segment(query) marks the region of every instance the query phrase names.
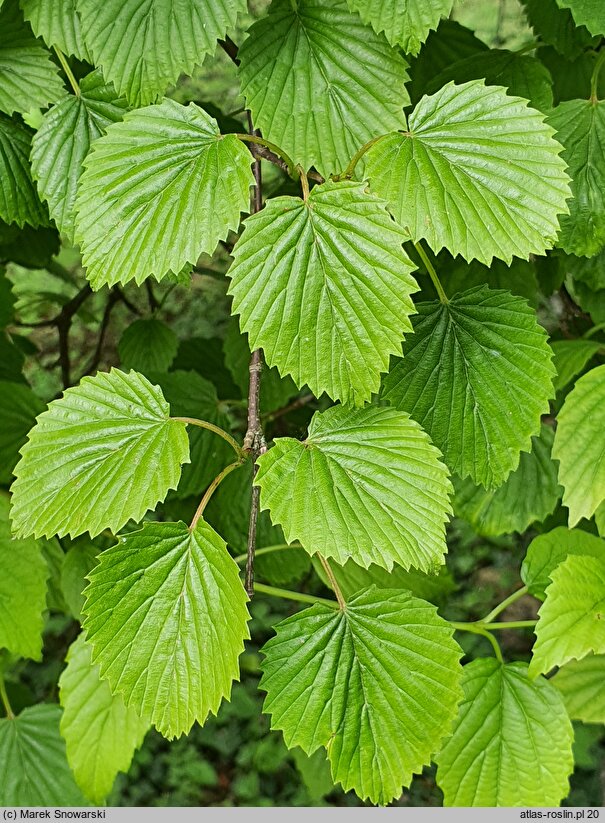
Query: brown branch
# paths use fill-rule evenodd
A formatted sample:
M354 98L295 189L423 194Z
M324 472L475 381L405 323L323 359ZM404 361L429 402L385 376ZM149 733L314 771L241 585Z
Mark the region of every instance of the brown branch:
M225 37L223 40L219 39L218 43L220 46L234 63L238 66L240 65L240 61L238 55L238 47L231 38Z
M104 311L99 330L99 334L96 347L90 364L83 375L90 375L97 369L100 362L105 338L111 315L114 307L121 298L115 286L110 292Z
M92 287L87 283L69 302L64 305L59 314L55 319L54 324L58 330L59 340L59 361L63 386L64 390L71 385L71 368L69 348L69 334L74 316L85 301L92 293Z
M278 409L263 416L264 422L271 422L276 419L298 409L302 408L314 400L315 396L312 394L306 394L297 398L290 403Z

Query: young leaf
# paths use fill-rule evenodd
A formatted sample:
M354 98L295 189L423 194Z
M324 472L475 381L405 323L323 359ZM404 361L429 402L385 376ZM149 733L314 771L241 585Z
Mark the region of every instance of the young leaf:
M89 531L93 537L109 527L114 533L132 519L137 521L177 486L181 471L181 464L189 461L188 442L184 423L170 419L168 406L159 389L135 372L127 374L113 368L109 373L83 378L79 386L67 390L61 399L52 402L39 419L21 452L22 457L15 470L11 516L16 536L77 535Z
M536 314L523 299L506 292L480 287L456 295L448 302L421 303L417 306L419 314L413 319L414 333L404 344L402 357L383 381L382 397L391 405L408 412L424 427L443 454L448 467L463 478L467 476L489 488L502 484L511 471L518 467L520 450L529 451L532 436L540 431L540 416L548 411L552 388L552 356L544 329L537 322Z
M128 113L122 122L114 124L94 144L84 163L86 170L82 176L76 204L76 236L82 245L83 261L93 288L134 280L139 284L152 274L159 280L170 272L177 274L188 264L194 264L202 253L213 253L219 239L238 227L241 212L249 209L249 187L253 182L250 152L234 135L221 136L215 121L194 103L184 106L167 99L160 104Z
M385 198L395 219L408 230L414 242L424 237L435 253L444 247L470 261L475 258L489 265L494 256L510 262L513 256L528 258L530 253L541 254L554 243L559 227L557 216L568 211L566 201L570 193L564 162L559 155L562 147L553 139L554 130L544 122L544 116L527 106L527 101L506 95L505 89L476 80L457 86L451 83L432 96L423 98L409 117L408 132L391 134L376 143L367 153L366 172L374 192Z
M571 186L573 197L569 204L570 213L562 216L560 221L561 227L558 243L567 253L589 257L601 251L605 245L605 171L602 160L605 143L605 103L585 100L573 100L559 104L550 114L548 121L557 132L557 140L565 147L562 156L568 166L568 171L572 178Z
M384 33L391 46L401 46L404 52L413 55L417 54L430 31L437 28L440 18L449 16L454 0L402 0L348 0L350 8L358 12L364 23L372 26L377 33Z
M451 509L448 497L451 488L446 469L439 459L439 453L420 426L404 413L381 407L367 407L357 410L336 406L313 416L307 439L303 442L290 438L278 438L273 448L259 458L256 482L261 487L261 506L270 510L273 521L282 525L287 542L298 540L309 553L321 553L343 564L350 558L365 568L372 563L390 570L396 562L408 570L412 566L430 573L442 564L446 546L444 538L445 522Z
M358 405L370 399L380 385L380 373L388 369L389 355L398 353L404 333L411 331L409 316L414 310L410 296L418 287L410 272L414 267L401 248L406 235L388 215L382 201L366 193L364 184L328 182L313 189L307 201L289 196L270 199L264 209L246 220L246 228L234 250L235 261L230 270L233 312L239 314L242 330L248 333L251 349L263 348L267 363L292 376L298 387L306 383L317 396L326 391L332 398Z
M37 107L43 108L61 98L66 92L59 74L58 67L54 64L48 51L33 35L29 27L24 22L17 0L5 0L0 12L0 110L10 115L14 112L23 113Z
M43 616L46 606L46 582L49 576L49 569L42 554L40 543L31 538L16 541L11 538L9 518L9 504L8 495L0 491L0 569L4 570L0 578L0 649L4 648L13 654L38 660L42 657L42 631L44 624Z
M64 54L74 55L78 59L93 62L83 41L81 27L81 22L75 6L77 0L19 0L25 17L29 22L37 37L41 37L49 47L57 46Z
M589 362L600 349L602 345L596 341L576 339L577 340L562 340L550 342L554 355L553 364L557 372L554 382L555 391L563 390L577 375L581 373Z
M605 8L600 0L556 0L560 8L570 10L577 26L585 26L593 36L605 35Z
M182 73L191 74L195 66L201 64L206 54L214 52L217 40L222 38L234 27L238 13L246 13L246 0L183 0L176 4L171 0L104 0L103 4L95 0L76 0L76 8L80 15L86 44L94 59L94 63L103 68L107 80L113 82L119 93L125 95L133 106L142 106L155 101Z
M461 650L453 639L451 626L437 615L435 607L405 592L372 588L360 592L340 611L321 604L303 611L277 624L276 635L263 648L265 659L260 687L267 692L265 709L271 716L272 728L282 730L288 747L300 746L309 756L322 745L327 748L334 781L342 783L344 790L354 789L360 797L384 805L394 798L428 760L450 728L460 696L459 686Z
M128 771L133 754L142 743L149 726L147 722L138 717L134 710L125 706L120 694L113 695L106 680L101 680L98 666L92 664L90 647L82 632L70 647L66 657L67 663L59 681L60 701L64 709L60 726L61 734L66 743L67 758L78 784L86 796L96 804L101 805L111 790L117 773Z
M35 423L36 416L44 411L45 405L28 386L6 381L0 381L0 483L9 484L12 478L12 473L19 456L19 450L26 441L28 433Z
M532 437L532 451L521 453L518 467L500 487L488 491L481 486L477 486L468 478L455 484L454 509L456 516L467 520L478 534L489 537L515 532L524 533L532 523L544 521L555 509L563 491L558 484L556 464L551 460L551 452L554 435L552 428L543 425L540 435Z
M577 720L587 723L605 723L605 690L603 686L605 679L605 655L595 655L590 653L581 660L572 660L561 667L550 681L559 689L563 697L568 714L572 720Z
M8 223L14 223L21 228L26 222L35 228L47 224L48 215L39 198L31 176L29 158L31 143L30 133L25 127L0 113L0 219Z
M169 326L153 317L138 320L126 327L118 343L118 350L121 366L125 369L134 369L146 374L150 372L167 372L175 359L178 349L178 339L175 333Z
M590 652L605 654L605 555L598 557L570 555L550 573L551 583L546 590L546 598L539 611L539 618L535 631L537 637L529 670L532 677L541 672L546 673L556 666L560 666L572 659L580 660Z
M126 108L126 100L118 98L112 86L106 84L99 70L95 70L80 81L80 92L78 96L69 95L46 113L39 128L32 141L32 173L42 197L48 203L50 214L61 232L73 241L74 223L74 208L77 188L83 169L82 165L93 141L103 134L107 126L122 119Z
M382 35L378 35L362 23L358 15L348 11L345 0L336 0L327 5L321 0L274 0L267 16L253 24L240 51L241 64L240 73L241 88L256 125L267 139L277 144L306 169L314 165L324 177L343 170L357 149L374 136L405 127L403 108L409 101L405 88L407 64Z
M573 771L572 743L573 730L559 693L546 679L540 678L532 682L528 677L526 664L520 662L503 665L492 659L477 659L464 667L462 683L465 695L452 735L435 759L437 763L437 782L444 794L444 806L557 806L569 791L568 775Z
M65 744L59 732L61 708L54 704L40 704L24 709L17 717L0 719L0 762L4 765L0 772L0 804L4 806L46 807L87 806L87 802L75 781L66 759Z
M141 530L121 537L119 543L103 553L91 574L84 611L86 636L93 648L93 662L99 665L101 676L108 679L113 692L122 693L125 703L169 738L188 732L195 721L203 723L209 712L216 714L223 697L229 697L233 680L239 678L238 658L248 637L246 595L235 564L220 537L207 523L201 520L191 532L184 523L146 523Z
M547 587L551 584L552 572L570 555L578 555L594 557L605 557L605 541L587 532L577 529L568 530L564 527L557 527L551 531L537 536L531 541L521 568L521 577L531 594L539 599L544 600Z
M605 364L593 369L579 379L565 401L558 415L558 424L553 449L553 457L559 461L559 479L564 488L563 502L569 509L569 523L572 527L583 517L591 517L600 503L605 499Z

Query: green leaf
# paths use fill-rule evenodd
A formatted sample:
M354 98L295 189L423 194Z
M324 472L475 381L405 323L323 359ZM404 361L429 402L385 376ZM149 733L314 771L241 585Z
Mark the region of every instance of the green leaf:
M55 611L66 612L67 608L61 588L61 576L65 554L61 545L57 539L53 538L52 540L39 540L43 557L47 565L49 576L47 582L46 601L47 609Z
M93 662L99 665L102 678L108 679L113 692L122 693L125 703L169 738L188 732L195 721L203 723L209 712L216 714L223 697L229 697L233 679L239 679L238 658L248 637L246 595L235 564L218 534L201 520L192 532L184 523L146 523L141 530L122 537L117 545L104 552L90 576L91 583L86 591L85 622L86 635L93 648Z
M568 775L573 771L572 741L573 731L559 692L546 679L528 680L526 664L520 662L503 665L492 659L478 659L465 666L462 683L465 695L452 735L436 758L437 766L437 783L444 792L444 806L557 806L569 791Z
M571 10L576 26L585 26L593 36L605 35L605 8L600 0L556 0L560 8Z
M561 8L557 4L558 0L522 0L530 23L536 35L546 43L550 44L561 54L569 59L578 55L588 48L597 48L598 40L592 37L584 26L577 26L569 10Z
M29 269L40 269L46 267L50 262L53 256L59 253L60 244L59 235L56 228L49 226L35 229L26 224L23 228L19 228L15 223L9 225L0 221L0 259L12 262Z
M590 258L567 255L562 256L561 265L566 274L570 274L573 278L573 288L575 289L579 282L595 292L605 288L605 249L598 254Z
M548 69L553 81L553 96L555 105L567 100L582 99L587 100L591 94L591 79L599 53L593 50L583 52L573 59L565 59L552 46L541 46L535 54ZM597 81L597 97L602 100L605 96L605 76L600 72Z
M569 523L572 527L583 517L591 517L600 503L605 499L605 365L593 369L579 379L565 401L558 415L558 424L553 449L553 457L559 461L559 479L564 488L563 502L569 509Z
M390 570L395 562L407 569L411 566L433 573L442 563L446 547L444 536L445 522L451 509L448 497L451 487L446 470L425 432L405 413L381 407L366 407L358 410L336 406L313 416L307 439L303 442L290 438L278 438L273 448L259 458L256 482L261 488L261 506L270 510L272 520L282 526L287 542L298 540L311 555L318 552L343 564L350 558L366 569L371 563Z
M369 399L380 386L380 373L388 370L389 356L398 352L404 334L412 330L409 316L414 310L410 295L418 287L410 272L414 267L401 248L406 235L389 216L382 201L366 193L364 184L328 182L313 189L307 201L289 196L270 199L263 210L247 219L245 230L234 250L234 262L227 275L232 278L228 292L234 296L232 311L240 315L241 329L249 335L251 349L263 348L267 363L292 376L299 387L306 383L317 397L325 390L331 398L358 405Z
M64 710L60 727L62 736L66 742L67 758L78 784L86 796L96 804L101 805L111 790L117 773L128 771L134 752L142 743L148 728L148 723L139 718L132 708L127 708L119 694L113 696L106 680L101 680L98 666L93 665L91 658L91 649L82 632L68 650L67 665L59 680L60 700Z
M0 719L0 761L3 765L0 775L0 804L4 806L48 807L87 806L87 802L75 781L66 759L65 745L59 730L62 709L56 704L41 704L26 708L14 719Z
M550 671L554 666L560 666L572 659L581 659L591 652L605 654L605 554L600 557L570 555L551 572L551 583L546 590L546 598L539 611L539 619L535 629L536 638L529 670L532 676Z
M37 107L43 108L65 95L65 89L59 75L58 67L54 64L47 49L34 37L29 27L24 22L17 0L5 0L0 12L0 110L10 115L15 112L23 113Z
M109 373L83 378L79 386L69 389L42 414L21 452L22 457L15 470L11 516L16 536L77 535L89 531L93 537L108 527L115 533L131 519L138 521L164 497L169 489L176 488L183 463L189 460L187 436L184 423L170 419L168 406L159 389L135 372L127 374L113 368Z
M85 60L91 63L93 62L83 41L80 18L76 11L76 0L19 0L25 17L30 23L32 28L37 36L42 38L49 47L57 46L64 54L76 56L80 60Z
M455 484L454 509L456 516L467 520L478 534L489 537L516 532L523 534L532 523L544 521L555 510L563 489L558 485L557 467L550 457L554 435L552 428L542 425L540 436L532 437L532 450L521 454L518 468L496 489L488 490L474 484L470 478Z
M12 284L6 276L4 267L0 266L0 329L3 329L12 322L14 313L15 296L12 291ZM3 243L0 243L0 257L3 257Z
M74 618L81 623L83 619L82 611L85 603L84 590L88 584L87 577L98 561L99 547L90 541L84 538L69 549L64 558L60 580L62 592L68 608Z
M220 403L213 385L195 372L176 371L169 374L150 373L150 379L159 385L170 407L173 416L195 417L211 423L228 432L232 426L224 407ZM233 452L228 443L214 433L193 425L188 428L190 448L190 464L184 466L176 494L180 498L185 498L203 491L227 464L233 461Z
M583 371L588 363L601 348L601 344L591 340L562 340L550 342L554 355L553 364L557 372L554 385L556 391L560 391L573 381L575 377Z
M552 573L569 555L576 555L596 557L605 557L605 541L587 532L577 529L568 530L564 527L557 527L551 531L537 536L531 541L521 568L521 576L530 593L541 600L545 599L545 592L551 581Z
M215 121L194 104L183 106L171 100L164 100L161 104L127 113L122 122L113 124L94 144L84 163L86 170L82 176L76 204L76 237L80 241L87 274L94 288L134 279L140 285L150 274L160 280L168 273L178 274L186 265L193 265L202 253L212 254L219 240L238 227L241 212L249 209L249 187L253 182L250 152L234 135L221 136Z
M217 40L222 38L234 27L238 13L246 13L246 0L183 0L177 4L170 0L105 0L102 4L95 0L76 0L76 8L80 15L86 44L97 66L101 66L108 81L112 81L120 94L124 94L134 106L142 106L155 101L170 85L175 84L181 74L191 74L195 66L201 64L206 54L214 52Z
M602 250L605 245L605 171L602 167L602 158L605 147L605 103L582 100L572 100L558 105L550 115L548 121L557 131L557 140L565 147L562 156L568 166L568 171L572 178L571 186L573 198L570 202L570 214L561 216L561 230L557 244L570 254L591 256Z
M572 660L559 669L550 682L554 684L562 694L568 714L572 720L577 720L587 723L605 723L605 691L602 686L605 681L605 655L589 654L581 660Z
M292 752L295 765L303 781L311 800L316 802L321 800L335 788L331 776L330 765L327 759L325 750L319 748L309 757L297 746Z
M63 234L72 240L74 231L74 208L77 188L83 169L82 165L93 141L103 134L109 124L122 120L127 102L122 98L118 98L112 86L105 83L98 69L81 80L79 96L68 95L44 115L41 125L33 139L31 156L33 177L37 182L40 195L48 203L50 214Z
M455 295L459 292L466 291L476 286L486 285L493 290L504 290L525 298L531 306L535 308L538 302L538 284L536 274L536 267L534 263L516 258L508 265L499 260L493 260L488 268L474 259L470 264L460 259L454 259L448 254L443 266L439 266L438 275L447 294Z
M468 260L475 258L489 265L494 256L510 262L514 255L527 259L530 253L541 254L554 243L559 227L557 215L569 211L565 201L570 195L564 161L559 156L562 147L553 139L554 130L544 122L543 115L528 107L525 100L507 95L502 87L484 86L483 81L473 81L457 86L451 83L432 96L423 98L410 116L407 133L391 133L367 152L366 172L373 191L386 199L395 219L408 230L414 242L425 238L435 253L444 247Z
M18 459L20 449L26 441L28 432L34 426L37 415L44 411L45 405L32 391L28 386L0 380L0 483L9 484L12 478L13 471Z
M321 604L301 612L276 625L276 635L263 648L265 659L260 687L267 692L265 709L271 716L272 728L282 730L288 747L300 746L309 756L322 745L327 749L334 781L342 783L344 790L354 789L360 797L383 805L401 794L401 789L425 765L450 728L459 701L460 649L453 639L451 626L438 616L435 607L405 592L372 588L359 593L340 611Z
M405 126L403 107L410 101L405 88L407 63L388 43L384 36L376 34L362 22L357 14L349 13L345 0L339 0L326 4L321 0L274 0L267 15L252 25L239 53L241 59L240 78L242 92L252 113L255 125L262 130L264 137L278 145L306 169L314 165L324 177L344 169L357 149L373 137Z
M284 547L277 550L262 554L262 549L256 551L254 569L256 577L276 586L284 586L299 582L311 570L311 560L308 554L304 549L295 547L289 548Z
M8 223L15 223L21 228L26 222L35 228L47 224L47 213L39 198L31 176L29 158L31 143L30 132L23 126L0 113L0 219Z
M4 570L0 578L0 649L4 648L16 655L40 660L42 655L42 631L44 623L43 614L46 608L46 582L49 576L49 570L42 553L40 543L31 538L16 541L12 539L9 520L9 498L4 492L0 492L0 569Z
M121 365L124 369L134 369L146 374L150 372L167 372L175 359L178 349L178 339L175 333L169 326L153 317L138 320L126 327L118 343L118 349Z
M480 287L458 294L447 303L435 302L417 304L418 314L413 320L414 333L403 346L403 359L397 361L383 382L382 397L391 405L408 412L424 427L443 454L448 467L463 478L467 476L488 488L500 485L519 464L520 452L531 449L531 436L539 432L541 414L548 412L552 388L552 356L544 329L538 324L536 314L523 299L507 292Z
M442 17L448 17L452 9L453 0L402 0L348 0L350 8L358 12L363 22L372 26L377 33L384 33L391 46L401 46L404 52L416 55L430 31L436 29Z

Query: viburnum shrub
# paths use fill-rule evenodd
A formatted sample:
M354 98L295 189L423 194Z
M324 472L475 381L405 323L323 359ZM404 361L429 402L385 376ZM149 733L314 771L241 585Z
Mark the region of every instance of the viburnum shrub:
M151 726L170 739L187 733L229 698L249 632L249 598L278 596L298 603L262 649L264 709L290 748L326 751L333 781L375 804L388 804L432 761L446 805L557 805L569 794L574 720L605 723L605 71L605 5L599 0L523 0L536 38L516 51L490 48L449 16L453 0L272 0L251 25L244 0L0 0L0 324L0 592L0 687L5 717L0 722L0 803L11 806L102 803ZM448 621L431 601L447 606L446 529L453 513L486 539L516 532L526 536L520 586L476 622ZM231 313L216 336L178 334L159 317L165 299L193 278L225 283ZM61 611L73 617L55 702L10 706L23 658L41 660L44 621ZM180 81L218 47L235 63L244 106L232 112L184 98ZM501 629L536 632L530 663L503 659ZM121 323L116 351L105 352L110 315L116 304L140 313L139 285L150 298L147 314ZM506 620L505 609L526 594L541 602L537 619ZM93 341L91 362L75 364L74 322ZM480 656L462 654L464 633L481 637ZM72 279L78 247L87 282L77 290ZM41 361L55 331L59 341L55 363ZM73 268L56 258L58 231ZM59 369L63 391L41 376Z

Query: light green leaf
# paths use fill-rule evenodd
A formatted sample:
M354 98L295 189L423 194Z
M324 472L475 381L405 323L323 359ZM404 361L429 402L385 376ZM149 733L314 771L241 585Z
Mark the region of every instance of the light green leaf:
M238 13L246 13L246 0L183 0L176 4L171 0L104 0L103 4L95 0L76 0L76 8L80 15L86 44L94 59L95 65L101 66L108 81L112 81L120 94L124 94L134 106L141 106L155 101L172 84L176 83L180 74L191 74L195 66L201 64L206 54L214 52L217 40L222 38L234 27Z
M323 605L315 605L276 625L276 635L262 648L266 657L260 687L267 692L265 709L271 716L272 728L282 730L288 747L299 746L309 755L322 746L326 746L334 780L374 803L385 804L401 793L401 789L426 764L450 728L460 696L459 686L461 650L453 639L451 626L438 616L435 607L405 592L372 588L359 592L342 611Z
M45 410L45 405L32 391L27 385L5 381L0 381L0 483L9 484L12 478L13 470L18 459L20 449L26 441L28 433L35 423L36 416Z
M224 406L220 404L213 384L195 372L176 371L168 374L150 373L148 378L159 385L170 407L173 416L191 417L207 421L227 431L232 427ZM227 464L233 461L233 450L220 436L191 424L188 428L190 448L190 464L184 466L176 494L180 499L199 494L204 490ZM250 483L248 483L248 497L250 494Z
M579 340L564 340L554 341L550 344L554 354L553 364L557 372L554 382L555 391L559 391L566 387L585 368L588 363L601 348L601 344L591 340Z
M65 555L62 546L56 538L49 540L39 540L43 557L47 565L49 576L47 582L46 601L47 609L55 611L66 612L67 606L61 588L61 577Z
M76 236L82 244L83 261L93 288L133 280L139 284L152 275L159 280L169 273L177 274L187 265L194 264L202 253L212 254L219 240L238 227L241 212L249 209L249 186L253 183L250 152L234 135L221 136L215 121L195 104L183 106L171 100L164 100L161 104L127 113L122 122L114 124L94 144L84 163L86 170L81 178L76 207Z
M117 545L104 552L90 576L91 584L86 590L85 623L86 636L93 648L93 662L99 665L102 677L108 679L113 692L123 693L125 703L169 738L188 732L195 721L203 723L209 712L216 714L223 697L229 697L233 680L239 678L238 658L248 637L246 595L235 564L220 537L207 523L201 520L192 532L184 523L146 523L142 530L123 536Z
M141 375L113 370L84 378L78 386L69 389L42 414L21 452L22 457L15 470L11 516L16 536L77 535L89 531L93 537L108 528L115 532L132 519L137 521L165 497L167 491L177 487L182 464L189 461L187 436L184 423L169 419L169 408L160 391Z
M554 684L562 694L568 714L572 720L577 720L587 723L605 723L605 690L602 686L605 682L605 655L595 655L590 653L581 660L572 660L559 669L550 682Z
M542 425L540 436L532 437L532 451L521 453L518 467L499 488L488 490L474 484L470 478L455 484L454 510L456 515L468 521L478 534L489 537L515 532L524 533L532 523L544 521L555 509L563 491L558 484L556 464L551 460L551 452L554 435L552 428Z
M551 581L553 571L570 555L578 555L605 558L605 541L587 532L577 529L568 530L564 527L557 527L551 531L537 536L531 541L521 568L521 576L530 593L541 600L545 599L545 592Z
M573 100L559 104L550 114L548 121L557 131L557 140L565 147L562 156L568 166L568 171L572 178L572 187L573 198L570 202L570 213L561 217L561 230L557 244L570 254L589 257L598 253L605 245L605 172L602 167L602 157L605 150L605 102L596 102L584 100Z
M405 53L417 54L430 31L436 29L441 17L448 17L452 9L453 0L349 0L349 7L358 12L364 23L372 26L377 33L383 32L392 46L400 45Z
M75 0L19 0L25 17L30 23L36 35L43 38L48 47L57 46L64 54L76 56L80 60L85 60L90 63L94 62L90 56L83 42L80 19L75 7Z
M58 67L52 62L49 51L33 35L29 27L24 22L17 0L6 0L0 11L0 110L10 115L14 112L23 113L37 107L43 108L61 98L66 92L59 74Z
M42 631L44 623L43 614L46 608L46 582L49 576L49 570L42 553L40 543L32 538L21 540L13 540L11 536L9 517L9 498L4 492L0 492L0 568L2 572L0 578L0 649L4 648L16 655L39 660L42 655Z
M169 326L153 317L138 320L126 327L118 343L118 351L120 358L121 366L126 369L134 369L146 374L150 372L167 372L176 357L179 342L175 333Z
M339 0L326 4L321 0L275 0L270 7L268 15L253 24L239 52L241 60L240 77L242 91L257 127L261 129L265 138L274 142L306 169L314 165L324 177L344 169L355 152L372 137L405 127L403 108L409 101L405 88L407 63L388 43L384 35L378 35L362 23L358 15L348 11L345 0Z
M551 572L551 583L546 590L546 598L539 611L539 619L535 629L536 638L529 670L532 676L550 671L554 666L560 666L573 659L580 660L591 652L605 654L605 556L598 557L570 555Z
M80 96L68 95L44 115L41 125L33 139L31 156L33 177L37 181L39 193L48 204L50 213L60 231L72 240L74 229L74 208L77 188L83 169L82 164L90 148L91 143L104 133L107 126L122 119L126 108L126 100L118 98L112 86L105 83L99 70L95 70L80 81Z
M585 27L575 25L573 17L567 9L559 8L558 0L522 0L530 23L535 33L542 41L551 45L562 55L570 59L582 53L585 49L598 47L598 39L592 37Z
M290 438L278 438L273 448L259 458L256 482L261 488L261 506L270 510L272 520L282 526L287 542L298 540L311 555L318 552L343 564L350 558L365 568L372 563L390 570L396 562L407 570L411 566L433 573L443 562L443 555L447 550L444 538L445 522L451 509L448 497L451 488L446 469L425 432L406 414L395 410L372 406L357 410L336 406L313 416L307 439L303 442Z
M527 106L527 101L507 95L504 89L475 80L458 86L451 83L432 96L423 98L410 116L407 132L390 134L371 148L367 154L366 172L373 191L388 200L392 214L409 232L414 242L425 238L435 253L444 247L468 260L475 258L488 265L494 256L510 262L514 255L527 259L530 253L541 254L553 245L559 228L558 215L568 211L566 201L570 193L564 162L559 155L561 147L553 138L554 131L544 120L544 116Z
M600 504L596 511L594 517L596 526L598 532L601 537L605 537L605 501Z
M558 691L545 678L529 681L526 664L520 662L503 665L492 659L478 659L465 666L462 683L465 695L452 735L436 758L437 766L437 783L444 792L444 806L557 806L569 791L568 777L574 768L572 752L573 730Z
M39 198L31 176L29 158L31 143L30 133L25 127L0 113L0 219L8 223L15 223L22 228L26 222L35 228L46 224L48 219L47 213Z
M78 784L86 796L97 805L101 805L111 790L117 773L128 771L133 754L142 743L149 726L147 722L138 717L132 708L127 708L119 694L113 695L106 680L101 680L98 666L93 665L91 658L91 649L82 632L71 646L67 654L67 665L59 680L60 702L64 709L60 726L62 736L66 742L67 758Z
M556 0L560 8L570 10L577 26L585 26L593 36L605 35L605 8L600 0Z
M523 299L507 292L480 287L456 295L448 303L434 302L417 304L419 314L413 319L414 333L403 345L403 359L397 361L383 382L382 397L391 405L408 412L423 426L441 451L450 470L488 488L500 485L519 464L520 452L531 449L531 436L539 432L541 414L548 412L552 388L552 356L544 329L538 324L536 314Z
M295 765L303 781L311 800L316 802L321 800L335 788L331 775L330 765L327 759L325 750L319 748L309 757L297 746L292 752Z
M57 704L39 704L25 709L14 719L0 719L0 762L4 765L0 772L0 805L5 806L47 807L86 806L87 802L75 781L66 759L65 744L59 732L61 709Z
M71 547L64 558L60 580L62 592L68 608L74 618L81 623L83 619L82 612L85 600L83 592L88 584L87 577L98 561L99 547L89 540L83 538Z
M553 449L553 457L559 461L559 479L564 488L563 502L569 509L569 523L572 527L583 517L591 517L599 505L605 498L605 364L593 369L579 379L565 401L558 415L558 424Z
M410 272L415 267L401 249L406 234L394 223L380 200L366 193L364 184L328 182L313 189L307 201L289 196L270 199L264 209L246 220L246 227L234 250L235 261L228 273L232 280L228 292L234 296L232 311L240 315L241 329L249 335L251 349L263 348L267 363L292 376L299 387L306 383L317 397L325 390L331 398L358 405L369 399L380 385L380 373L388 370L389 356L398 352L404 334L412 330L409 316L414 310L410 295L418 287Z

